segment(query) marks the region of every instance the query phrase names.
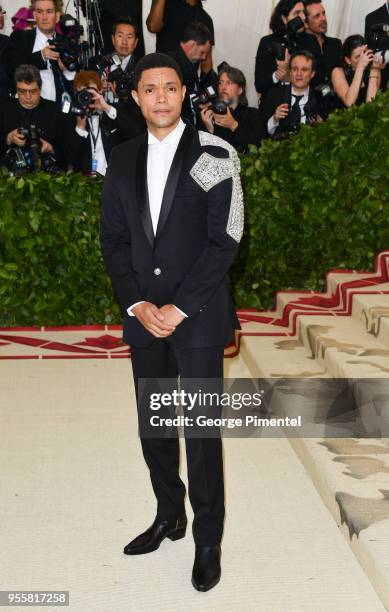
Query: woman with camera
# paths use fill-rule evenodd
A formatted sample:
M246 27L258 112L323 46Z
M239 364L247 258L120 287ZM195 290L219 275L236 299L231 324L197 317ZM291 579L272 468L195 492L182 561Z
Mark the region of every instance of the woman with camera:
M343 66L334 68L331 78L334 90L338 97L346 108L351 108L354 104L358 106L374 99L381 85L381 73L385 65L382 58L380 59L374 56L373 51L368 46L364 37L360 35L352 35L346 39L343 45Z
M256 58L255 73L255 85L257 92L263 95L267 93L276 83L289 81L289 73L288 69L290 54L287 48L284 49L282 58L277 49L281 50L281 45L285 45L285 40L287 33L287 24L300 17L301 23L301 27L296 35L301 42L301 48L306 48L305 39L308 35L304 34L304 25L305 21L304 4L302 1L292 0L280 0L274 10L270 23L270 28L273 33L261 39L259 45Z
M218 101L205 105L201 111L201 118L207 131L226 140L240 152L247 152L249 143L259 147L264 134L260 116L258 109L248 106L246 94L246 80L244 74L238 69L224 64L218 76Z

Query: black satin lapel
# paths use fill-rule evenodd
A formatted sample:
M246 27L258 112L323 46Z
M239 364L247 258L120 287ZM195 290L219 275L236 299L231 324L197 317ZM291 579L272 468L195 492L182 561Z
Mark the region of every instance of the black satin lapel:
M189 125L187 125L179 142L167 179L160 211L156 235L156 239L162 231L167 219L172 206L173 201L185 158L190 151L193 140L196 133L193 127Z
M148 144L147 134L146 134L138 152L136 167L136 191L137 201L142 223L144 231L152 247L154 243L154 234L150 210L147 179L147 166Z

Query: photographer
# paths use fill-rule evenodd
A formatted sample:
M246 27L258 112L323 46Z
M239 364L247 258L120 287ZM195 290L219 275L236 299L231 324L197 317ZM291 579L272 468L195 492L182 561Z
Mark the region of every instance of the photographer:
M144 120L137 115L133 115L126 103L111 105L106 102L102 93L102 85L100 77L96 72L88 71L80 71L76 76L74 81L75 97L75 105L72 109L75 114L68 117L68 127L65 138L65 150L67 163L77 172L96 172L105 176L110 151L113 147L144 132L145 128Z
M206 58L211 48L212 35L206 26L201 23L191 23L185 30L179 46L176 50L168 54L176 61L181 68L186 88L186 93L182 108L182 117L189 121L193 125L197 125L198 118L193 107L192 99L209 86L217 87L217 74L212 70L206 73L202 72L198 75L199 63Z
M381 82L381 73L385 65L382 58L375 58L374 54L368 47L364 38L360 35L352 35L346 39L343 45L343 67L338 67L333 70L332 75L332 81L335 92L346 108L356 105L358 106L373 99L380 88Z
M208 132L224 139L242 153L247 153L249 143L259 147L263 136L263 131L261 117L258 109L249 107L246 95L246 80L244 75L239 69L224 65L218 77L218 92L219 100L214 103L209 103L201 110L201 118Z
M313 88L311 82L315 74L315 57L308 51L297 51L291 56L289 65L290 77L290 85L276 86L272 88L264 99L259 109L269 136L280 139L288 135L299 131L301 124L310 124L322 121L320 114L320 107Z
M36 152L52 163L55 156L56 166L64 167L64 161L61 140L63 129L62 115L55 103L41 98L41 89L42 83L39 71L35 66L20 65L15 72L17 99L8 99L1 105L0 122L0 144L2 158L9 147L16 147L22 149L23 154L30 154L31 126L35 126L38 135L37 142L32 143L36 148Z
M101 18L100 22L101 26L104 43L104 53L108 54L113 51L112 32L114 24L121 16L128 16L135 25L136 23L137 35L139 42L135 51L136 58L139 59L145 55L145 49L143 31L142 25L143 21L142 16L142 0L99 0L101 12Z
M256 58L255 73L255 86L258 93L264 95L276 84L289 81L289 75L288 68L290 56L289 50L285 47L289 46L287 38L289 38L288 29L288 24L296 25L299 29L292 35L294 45L302 49L307 48L307 34L304 33L305 15L303 2L295 0L280 0L276 6L270 21L270 28L273 33L262 38L259 44ZM278 55L277 46L282 53ZM301 18L301 23L295 20Z
M327 36L328 24L325 8L321 2L317 0L304 0L306 21L306 31L313 36L310 40L309 50L315 55L316 61L316 73L312 85L314 86L331 82L331 76L333 68L341 66L342 50L342 43L340 39L329 37Z
M367 15L365 21L365 37L368 42L374 28L379 24L389 26L389 3L387 0L383 6L372 12ZM381 88L384 92L388 88L389 76L389 64L388 62L386 68L382 71Z
M5 59L10 78L12 79L16 68L23 63L36 66L40 71L42 82L42 89L41 94L43 98L60 103L63 92L70 89L75 72L67 70L60 58L60 54L55 50L55 46L49 42L56 34L56 25L60 17L60 7L57 0L32 0L33 14L36 21L36 28L29 30L21 30L13 32L10 36L9 43L5 53Z
M136 59L134 53L139 42L137 25L131 17L119 17L113 25L112 34L112 43L114 48L113 52L103 57L93 57L89 63L88 69L97 72L101 78L104 93L106 101L111 103L118 100L115 84L115 76L119 77L127 76L129 80L132 79L132 75L136 64Z

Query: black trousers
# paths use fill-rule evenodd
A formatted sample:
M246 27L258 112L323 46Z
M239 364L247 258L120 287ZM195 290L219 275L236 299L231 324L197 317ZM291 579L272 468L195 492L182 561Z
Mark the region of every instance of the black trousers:
M185 438L188 476L189 497L194 513L194 519L192 528L195 544L202 546L211 546L220 543L223 531L224 515L224 494L222 444L220 437L204 438ZM132 363L136 395L138 388L138 380L142 378L176 378L179 373L181 378L204 378L223 379L223 346L195 349L176 349L168 340L157 339L149 348L132 348ZM184 513L185 486L179 475L179 441L177 436L172 438L141 438L142 451L150 472L151 483L157 500L157 516L162 519L175 518ZM137 401L139 419L140 417L141 403Z

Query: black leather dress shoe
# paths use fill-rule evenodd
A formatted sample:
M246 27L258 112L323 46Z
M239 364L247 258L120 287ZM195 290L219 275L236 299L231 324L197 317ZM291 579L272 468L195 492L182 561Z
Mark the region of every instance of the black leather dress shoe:
M143 554L151 552L159 548L162 541L167 537L173 541L183 538L185 535L187 523L187 516L184 514L176 520L162 520L157 517L149 528L143 533L138 536L124 547L124 554L130 555Z
M220 544L208 547L196 546L195 558L192 575L192 584L196 590L204 592L209 590L215 586L219 582L221 575L220 559L221 557L221 549Z

